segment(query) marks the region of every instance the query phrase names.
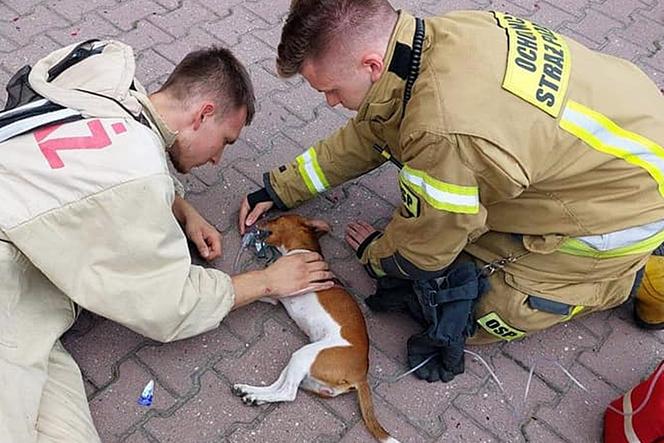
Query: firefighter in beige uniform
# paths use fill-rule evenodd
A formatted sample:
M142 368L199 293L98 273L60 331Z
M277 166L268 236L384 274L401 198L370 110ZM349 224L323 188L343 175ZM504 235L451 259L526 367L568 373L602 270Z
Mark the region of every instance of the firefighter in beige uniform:
M287 288L274 280L275 271L260 275L244 274L232 277L217 270L192 266L186 239L173 213L184 203L174 196L174 185L167 168L165 147L173 149L187 132L186 156L206 155L197 162L218 161L223 147L235 139L253 111L253 92L246 72L226 49L200 50L189 62L189 69L204 57L208 66L199 66L201 73L225 67L228 82L245 82L226 97L227 110L219 118L220 108L214 108L215 94L199 88L200 95L185 96L188 104L181 104L166 88L149 98L135 79L133 50L116 41L86 43L88 57L70 65L62 60L76 61L81 46L64 48L39 61L29 74L29 84L42 98L0 115L8 120L28 109L28 117L0 129L0 134L39 119L66 119L11 138L0 145L0 312L0 440L16 442L46 441L91 442L99 440L90 416L82 380L76 364L58 341L75 320L77 304L158 341L173 341L214 329L231 309L266 294L264 282L278 295L303 288L302 263L288 263L288 269L276 269L277 274L298 274L299 282ZM193 104L203 103L204 114L190 114ZM210 139L203 150L197 134ZM183 157L175 158L186 169L197 164L184 165ZM183 122L190 117L198 131ZM169 130L168 118L179 131Z
M408 73L414 71L418 24L414 17L401 11L387 45L382 76L372 84L353 119L328 138L318 142L289 164L265 175L265 188L245 201L240 224L250 224L264 208L252 209L268 198L280 208L291 208L336 185L355 178L383 164L388 157L400 166L399 184L403 201L384 231L363 239L358 255L372 276L417 280L434 280L444 274L463 251L476 259L480 266L492 263L482 274L491 274L489 292L479 298L474 313L477 330L468 342L475 344L516 339L579 315L611 308L627 300L638 272L664 238L664 101L657 87L638 68L623 60L595 52L548 29L508 14L484 12L458 12L422 21L421 64L408 102ZM292 11L282 34L281 57L286 57L287 39L297 34L290 23L305 23L303 9ZM303 75L321 91L322 80L302 68ZM423 378L438 379L426 371L418 372Z

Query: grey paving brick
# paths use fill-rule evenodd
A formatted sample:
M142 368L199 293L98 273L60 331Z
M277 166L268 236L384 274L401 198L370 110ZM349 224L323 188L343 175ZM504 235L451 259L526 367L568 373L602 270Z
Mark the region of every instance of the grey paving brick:
M49 32L48 35L56 42L62 46L66 46L86 40L96 38L102 39L107 38L118 38L120 31L108 22L95 13L88 13L83 19L64 28ZM123 35L122 39L126 41Z
M248 442L265 441L306 443L316 441L337 440L346 429L344 423L324 408L309 395L300 392L296 401L292 403L281 403L256 425L243 425L229 437L228 442Z
M176 43L176 41L171 35L166 33L151 23L146 21L142 21L137 24L135 28L123 34L122 41L131 46L135 52L140 52L146 49L160 45L160 44L171 43L170 47L174 50L173 53L178 54L174 47ZM189 49L190 51L196 48L193 44ZM172 60L166 56L171 62L178 62L179 60Z
M422 331L423 327L413 320L406 313L370 313L366 318L368 330L372 345L397 361L406 364L406 344L409 337Z
M485 429L481 427L468 417L452 406L446 412L444 420L445 422L445 431L436 441L441 443L452 442L472 442L491 443L501 441Z
M243 138L253 145L262 150L269 145L272 138L278 135L277 133L284 127L288 127L301 125L304 123L294 115L287 112L284 107L275 103L268 99L258 103L255 119L252 125L245 129Z
M664 357L664 348L651 336L643 333L630 322L625 322L613 316L609 321L612 323L612 332L602 347L597 352L587 351L580 356L579 361L613 385L625 391L634 386L654 368L655 364L661 361ZM619 354L621 358L614 358ZM629 346L624 345L629 342Z
M224 46L211 35L204 30L198 25L188 29L186 34L170 41L167 41L162 44L158 44L153 48L158 54L173 63L176 64L184 58L189 52L215 45L220 46Z
M538 333L519 341L511 342L503 347L503 351L526 368L535 367L536 373L546 381L561 389L568 379L555 363L555 361L565 367L571 366L579 355L585 351L592 351L600 343L599 339L588 332L573 321L554 327L543 333Z
M242 5L267 22L275 24L281 23L282 19L286 14L291 0L258 0L256 1L245 1Z
M233 46L240 43L241 36L251 33L255 30L268 28L270 25L262 19L246 9L241 7L236 7L231 10L223 11L223 17L219 21L211 22L205 24L205 29L228 46Z
M376 410L376 415L379 421L390 435L399 441L405 443L409 442L416 443L421 443L430 439L421 433L402 416L394 411L388 404L379 398L375 397L374 402ZM362 420L358 420L352 427L343 437L339 443L369 442L374 440ZM354 393L346 397L355 397Z
M7 24L3 25L2 34L6 37L18 43L27 43L35 36L41 35L49 30L56 29L61 29L70 25L70 22L43 6L37 6L28 14L18 16L18 19L14 20Z
M21 14L24 14L30 11L36 6L40 4L44 0L6 0L2 3L6 3L7 6L12 8L15 11Z
M137 401L146 384L154 377L132 360L127 360L120 365L118 379L90 401L90 408L93 420L99 431L101 440L105 442L119 441L121 435L128 431L132 426L145 419L147 415L155 412L164 411L172 407L175 403L175 399L155 380L153 404L148 407L139 405Z
M619 21L614 19L593 8L588 8L582 20L577 23L566 23L560 31L565 34L568 29L579 35L583 36L582 41L585 45L593 49L598 49L607 43L607 39L606 34L616 29L623 29L623 24ZM590 44L591 41L595 44Z
M156 344L142 348L135 354L139 359L151 368L152 372L159 378L160 382L166 385L182 396L192 387L192 378L197 374L203 371L205 366L217 358L223 353L228 353L239 350L242 346L239 340L231 334L225 326L221 326L211 331L196 337L171 343L161 344Z
M118 0L50 0L43 3L49 8L49 9L66 18L72 23L76 23L93 13L104 14L118 5Z
M551 428L555 429L557 434L562 435L567 441L580 443L601 442L602 417L607 404L620 395L612 388L580 365L576 365L569 369L573 376L592 393L588 395L570 381L568 383L568 391L556 405L543 405L535 415L538 421L543 421Z
M61 47L51 39L43 35L39 35L31 39L29 43L25 42L26 46L22 46L20 50L12 54L12 57L3 57L0 62L5 70L11 73L15 72L19 69L27 64L34 64L35 61L45 56L52 51Z
M583 3L576 2L575 0L568 0L564 3L572 3L573 7L570 9L563 8L562 4L557 2L551 3L544 1L536 1L534 4L534 12L528 16L528 19L536 23L554 30L556 30L567 23L576 22L582 17L579 7L584 7Z
M284 92L279 92L274 95L274 100L284 105L287 110L295 114L301 119L306 121L310 121L316 118L315 110L325 103L324 96L309 86L308 82L303 82L299 85Z
M110 383L114 377L113 370L114 363L130 354L135 347L147 339L111 321L100 321L90 332L80 337L73 337L64 341L64 345L83 369L83 373L99 387Z
M175 65L151 49L147 49L137 55L136 76L142 84L148 85L159 78L163 76L163 73L169 73L174 69Z
M378 395L394 407L413 424L432 437L438 436L444 432L443 417L454 399L461 393L475 393L485 381L472 374L464 373L449 383L431 383L421 380L417 380L414 376L410 375L395 383L381 383L375 391ZM397 365L382 353L375 352L373 360L375 367L381 369L381 373L389 374L391 376L401 374L406 371L404 365Z
M274 49L261 40L250 34L246 34L240 38L240 42L233 46L233 50L241 61L247 64L251 64L265 59L269 57L272 58L276 56Z
M616 30L615 34L624 38L632 43L647 49L652 52L657 51L654 42L664 39L664 28L658 23L650 19L650 15L640 12L632 16L633 20L630 24L623 29Z
M113 24L124 31L128 31L135 27L138 22L142 20L158 14L162 14L167 12L167 10L153 1L149 0L134 0L130 2L122 2L118 6L103 13L103 16Z
M256 419L261 411L257 408L246 407L238 403L238 399L230 395L230 386L216 375L213 371L209 370L200 377L200 389L196 396L189 399L170 416L166 417L153 416L144 426L149 432L161 442L205 442L212 441L229 432L239 423L249 423Z
M307 148L322 138L329 136L337 129L345 124L346 120L335 114L328 108L324 106L320 106L316 111L316 119L300 127L286 127L282 131L293 140L297 140L303 148Z
M497 376L504 385L504 391L491 379L481 387L476 395L459 395L454 402L455 406L477 422L490 429L502 438L511 442L526 441L520 430L520 426L528 421L536 406L553 401L556 397L556 393L535 377L530 386L528 398L523 402L524 393L528 378L528 372L516 365L514 361L499 355L489 360Z
M153 14L147 19L167 32L177 37L184 37L192 27L209 23L218 19L216 14L196 1L192 0L183 0L177 9L164 13Z

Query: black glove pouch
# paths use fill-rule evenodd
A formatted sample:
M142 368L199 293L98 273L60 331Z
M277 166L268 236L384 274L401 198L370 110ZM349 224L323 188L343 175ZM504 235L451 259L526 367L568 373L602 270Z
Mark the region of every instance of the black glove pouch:
M449 382L456 376L464 372L464 349L466 338L474 334L476 326L473 315L473 308L478 298L488 290L488 281L479 268L471 261L453 264L444 276L433 280L415 281L413 286L427 326L423 332L412 336L407 342L409 367L414 368L432 356L431 360L417 370L415 375L430 382L438 381Z

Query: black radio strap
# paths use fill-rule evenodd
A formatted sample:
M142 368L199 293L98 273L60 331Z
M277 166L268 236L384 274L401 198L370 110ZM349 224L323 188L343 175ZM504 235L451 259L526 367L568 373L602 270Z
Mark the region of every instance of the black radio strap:
M416 80L419 75L423 45L425 34L425 23L423 19L419 18L415 18L416 22L416 27L411 48L397 41L393 56L388 70L406 81L404 92L402 110L402 119L405 114L405 110L412 94L412 89ZM387 146L384 148L375 143L372 147L400 169L404 166L390 154Z
M405 115L405 108L411 97L412 93L412 89L416 80L419 75L423 45L425 34L425 25L424 20L420 18L416 18L416 28L413 40L411 57L408 75L407 75L403 101L403 112Z

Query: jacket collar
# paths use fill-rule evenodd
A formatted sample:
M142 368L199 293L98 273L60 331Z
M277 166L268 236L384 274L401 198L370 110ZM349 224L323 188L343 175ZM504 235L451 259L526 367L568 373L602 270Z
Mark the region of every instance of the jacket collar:
M156 109L150 100L148 96L138 93L133 93L142 106L148 118L150 124L160 137L166 150L170 149L173 145L177 137L178 133L177 131L173 131L167 124L163 118Z
M404 63L410 64L410 50L415 32L415 17L404 11L400 10L398 19L389 41L386 53L384 59L384 70L379 80L373 84L358 111L358 118L363 119L372 103L384 102L394 99L402 100L405 87L405 80L402 67Z

